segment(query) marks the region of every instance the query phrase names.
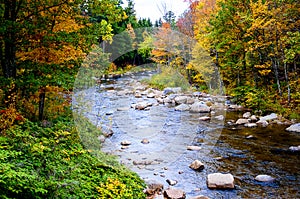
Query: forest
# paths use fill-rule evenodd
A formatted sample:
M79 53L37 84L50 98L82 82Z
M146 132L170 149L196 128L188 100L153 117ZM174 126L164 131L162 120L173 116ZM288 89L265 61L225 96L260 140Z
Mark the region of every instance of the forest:
M7 0L0 3L0 125L0 198L145 198L144 190L145 184L139 176L118 163L116 158L102 153L100 149L91 152L82 145L79 134L74 124L71 105L74 84L77 74L88 55L96 52L104 69L96 78L112 74L120 74L144 64L156 64L162 71L147 83L154 87L161 89L170 86L178 86L176 81L181 81L183 76L187 83L183 89L205 92L213 91L215 84L223 89L222 93L231 97L233 101L249 109L267 113L275 112L289 119L300 119L300 81L299 77L300 49L300 2L295 0L186 0L190 6L182 15L177 16L170 10L164 10L161 18L154 22L149 19L137 19L133 0L127 0L127 6L120 0ZM129 45L133 50L112 59L112 53L125 52ZM217 81L212 77L216 69L222 81ZM87 127L91 131L98 131L95 127ZM168 36L174 33L173 40Z

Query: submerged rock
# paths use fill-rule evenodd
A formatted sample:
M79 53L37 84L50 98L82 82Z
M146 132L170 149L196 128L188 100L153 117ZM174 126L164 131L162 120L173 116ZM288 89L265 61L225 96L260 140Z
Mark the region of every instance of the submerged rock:
M234 178L231 174L213 173L214 174L209 174L207 178L207 184L208 188L215 189L233 189L234 187Z
M275 180L276 179L268 175L259 175L255 177L255 180L262 182L271 182Z
M290 126L291 127L286 128L286 131L293 132L295 132L300 133L300 123L297 123Z

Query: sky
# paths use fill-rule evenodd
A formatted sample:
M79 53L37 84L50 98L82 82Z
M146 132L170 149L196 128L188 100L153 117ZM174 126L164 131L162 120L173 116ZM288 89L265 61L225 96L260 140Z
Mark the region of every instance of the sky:
M180 16L188 7L188 3L185 3L184 0L134 0L135 5L134 7L136 11L136 15L138 19L141 18L150 18L153 23L164 15L160 12L160 8L163 12L163 5L166 5L166 11L170 11L170 10L174 12L176 17ZM126 6L127 4L126 0L125 0L124 3Z

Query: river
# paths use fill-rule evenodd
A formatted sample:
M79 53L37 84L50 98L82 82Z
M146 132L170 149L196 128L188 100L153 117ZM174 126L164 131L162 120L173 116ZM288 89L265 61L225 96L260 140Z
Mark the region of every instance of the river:
M114 134L105 140L102 146L102 151L118 156L120 162L135 172L146 181L153 180L163 184L165 188L170 186L165 180L174 180L178 183L171 187L184 190L188 198L199 195L203 195L213 198L300 198L300 180L299 153L293 153L287 149L291 146L298 146L300 142L300 135L285 131L286 126L274 124L264 127L248 128L228 125L227 122L241 117L244 112L216 111L215 115L221 115L225 116L225 121L199 121L199 116L205 116L210 114L191 113L187 111L175 111L172 105L168 106L157 103L156 99L142 95L137 98L134 92L140 88L142 93L143 85L139 82L144 78L148 78L154 73L147 71L136 74L130 73L120 78L106 82L85 91L93 96L85 99L93 102L91 107L83 113L93 124L103 128L110 128ZM214 172L231 173L235 179L235 190L212 190L207 188L206 181L207 175ZM259 182L254 179L258 174L266 174L276 178L274 182ZM194 171L188 167L196 159L204 163L205 167L203 171ZM146 102L152 105L146 110L137 110L131 107L140 102ZM186 150L189 145L202 147L199 151ZM130 141L130 146L121 146L122 141Z

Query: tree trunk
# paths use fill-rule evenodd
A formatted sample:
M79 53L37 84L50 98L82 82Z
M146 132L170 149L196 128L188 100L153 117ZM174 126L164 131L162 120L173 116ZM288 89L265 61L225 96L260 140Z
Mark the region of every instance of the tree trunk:
M279 78L278 67L278 61L276 60L273 61L273 66L275 74L275 77L277 85L278 91L280 96L282 96L282 92Z
M43 88L40 90L39 101L39 121L42 121L43 119L44 113L45 97L46 93L45 88Z

